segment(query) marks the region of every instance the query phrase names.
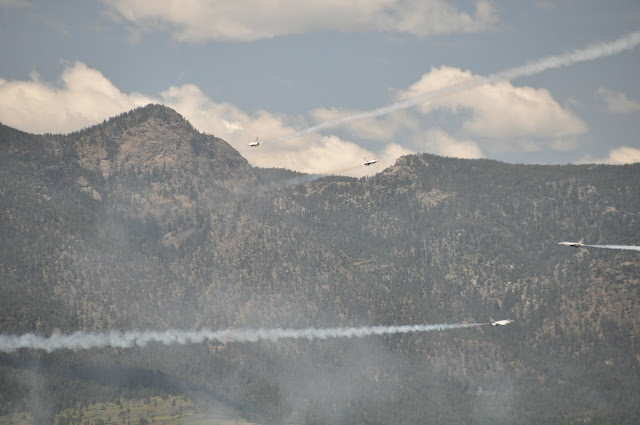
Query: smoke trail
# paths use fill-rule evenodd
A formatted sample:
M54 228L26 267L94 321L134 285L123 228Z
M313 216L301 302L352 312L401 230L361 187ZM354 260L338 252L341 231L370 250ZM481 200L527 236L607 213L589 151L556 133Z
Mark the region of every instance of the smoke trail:
M352 171L353 170L362 168L363 164L358 164L360 165L350 166L345 168L327 171L327 175L340 175L348 171Z
M309 175L287 179L283 181L277 182L283 186L281 187L286 187L294 185L304 184L312 182L318 180L322 178L327 177L327 174L313 174Z
M584 244L580 246L586 247L601 248L605 249L622 250L629 250L640 251L640 246L618 245L588 245Z
M291 186L299 185L309 183L326 177L330 174L309 174L296 177L273 181L266 185L265 184L264 190L261 190L260 193L266 193L275 190Z
M381 116L402 109L406 109L429 100L453 94L474 88L485 84L511 80L519 77L533 75L549 69L564 67L579 63L617 54L635 47L640 43L640 30L623 36L612 42L594 44L583 49L579 49L555 56L546 57L519 67L511 68L498 73L492 74L485 78L477 77L465 82L434 90L412 98L375 109L352 115L335 120L326 122L270 141L275 142L291 139L308 133L361 119Z
M257 342L263 340L275 342L284 339L305 339L309 340L335 338L350 338L380 335L420 332L440 331L480 326L484 323L473 323L471 324L444 324L331 328L285 329L281 328L265 329L257 329L245 328L222 330L183 330L175 329L163 331L136 331L97 333L79 331L71 334L63 334L55 333L48 337L39 336L31 333L19 336L9 335L0 335L0 352L13 352L21 348L44 350L48 352L64 349L76 350L108 347L119 348L129 348L135 346L143 347L154 341L165 345L200 343L207 341L234 342Z
M362 167L362 165L358 165L345 168L333 170L328 171L322 174L314 174L285 180L277 183L283 187L287 187L295 185L310 183L315 181L326 177L340 175L345 172L357 169Z

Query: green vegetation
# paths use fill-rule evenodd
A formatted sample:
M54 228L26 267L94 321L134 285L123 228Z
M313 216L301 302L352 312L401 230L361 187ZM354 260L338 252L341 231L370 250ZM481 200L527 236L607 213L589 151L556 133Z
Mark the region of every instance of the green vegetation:
M246 425L250 424L228 414L228 410L208 408L206 412L200 412L193 402L184 397L169 396L165 397L152 397L141 400L122 400L117 403L98 403L66 409L56 414L54 420L55 425L89 424L96 425L123 425L127 424L142 425ZM0 425L30 425L33 418L29 412L20 412L0 417Z
M556 246L557 241L584 238L587 243L640 244L640 165L529 166L421 155L402 157L395 166L367 179L328 177L301 184L304 176L284 170L256 170L223 140L197 133L181 116L166 107L150 105L73 134L34 136L0 125L0 333L15 334L138 329L260 327L325 327L429 323L488 322L488 316L516 319L514 325L356 339L245 344L227 342L76 351L0 353L0 415L48 424L81 406L111 406L119 401L136 413L135 400L193 400L193 419L202 405L222 404L250 423L354 424L371 423L420 424L576 424L580 423L635 424L640 422L640 259L638 252L577 249Z

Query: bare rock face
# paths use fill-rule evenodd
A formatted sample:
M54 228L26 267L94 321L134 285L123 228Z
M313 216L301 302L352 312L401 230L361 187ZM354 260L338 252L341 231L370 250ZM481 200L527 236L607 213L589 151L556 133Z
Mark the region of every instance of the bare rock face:
M119 197L123 208L131 207L137 213L143 214L150 213L157 216L176 209L187 208L196 202L209 207L222 197L245 190L257 182L252 167L239 153L223 140L197 131L180 115L171 109L160 105L149 105L115 117L100 125L71 136L81 166L98 172L111 188L110 192Z

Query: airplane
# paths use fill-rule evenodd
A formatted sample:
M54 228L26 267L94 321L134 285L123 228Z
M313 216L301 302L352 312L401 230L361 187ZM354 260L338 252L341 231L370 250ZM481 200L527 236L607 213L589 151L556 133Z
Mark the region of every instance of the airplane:
M581 241L575 242L559 242L558 245L568 246L576 248L583 246L583 239L579 240Z
M376 159L368 160L365 158L364 159L365 161L363 165L368 166L377 163L379 160Z
M496 320L491 317L490 318L490 322L491 326L502 326L507 325L514 322L515 321L510 319Z
M260 144L259 140L258 142L258 137L256 137L256 141L254 142L249 143L248 146L251 147L258 147Z

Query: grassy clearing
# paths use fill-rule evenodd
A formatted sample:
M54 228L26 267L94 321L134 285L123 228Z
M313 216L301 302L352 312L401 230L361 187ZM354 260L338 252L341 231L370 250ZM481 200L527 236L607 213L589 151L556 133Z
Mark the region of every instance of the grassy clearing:
M223 406L213 406L204 414L201 409L197 409L193 401L181 396L169 396L165 397L155 397L139 400L122 400L118 403L99 403L67 409L55 415L55 425L77 425L81 424L94 425L183 425L250 425L249 423L241 419L230 409ZM30 413L22 412L0 417L0 425L30 425L32 417Z

